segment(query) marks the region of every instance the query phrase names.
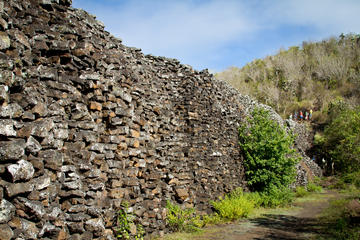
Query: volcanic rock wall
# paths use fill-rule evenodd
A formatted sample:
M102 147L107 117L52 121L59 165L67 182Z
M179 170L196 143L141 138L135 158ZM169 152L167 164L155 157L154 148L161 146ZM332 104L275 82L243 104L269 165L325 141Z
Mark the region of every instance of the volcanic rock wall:
M84 11L70 8L71 1L35 1L0 1L0 72L0 229L1 239L40 239L45 238L72 239L104 237L113 238L117 212L123 201L129 202L131 210L148 232L165 230L165 204L168 199L203 210L209 210L208 201L244 184L242 161L237 144L237 125L242 117L242 108L236 92L230 91L225 84L215 81L206 71L198 72L187 66L180 64L177 60L143 55L139 49L126 47L104 30L104 26Z
M226 84L215 80L207 71L198 72L174 59L143 55L139 49L126 47L117 39L104 30L103 24L84 11L71 8L71 0L7 0L0 3L0 239L114 239L117 212L124 201L128 202L132 211L148 233L165 231L166 200L172 200L187 206L194 206L201 211L209 211L208 202L237 187L246 187L238 140L237 127L244 117L246 100Z

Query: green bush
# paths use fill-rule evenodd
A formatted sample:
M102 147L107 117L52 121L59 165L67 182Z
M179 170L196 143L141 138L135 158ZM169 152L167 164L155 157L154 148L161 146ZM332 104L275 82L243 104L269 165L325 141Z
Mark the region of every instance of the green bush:
M309 182L311 183L308 183L307 187L307 191L310 192L320 192L322 191L322 187L318 185L314 184L316 183Z
M241 218L247 217L250 213L255 207L256 203L253 199L247 197L248 195L243 193L241 188L240 190L240 188L230 194L226 196L218 201L212 201L210 202L219 216L225 220L231 221L234 220Z
M274 107L281 116L287 116L295 111L299 111L302 108L315 110L313 117L313 121L320 123L326 123L328 117L325 110L331 101L338 96L343 97L346 102L358 103L360 98L359 90L360 86L359 75L360 77L360 48L358 43L359 37L353 34L349 34L344 37L332 38L319 42L303 42L302 46L291 47L287 50L280 50L275 56L268 56L262 60L257 59L241 68L232 67L221 73L215 74L218 79L226 81L236 88L242 93L250 96L265 104Z
M211 225L212 224L218 224L223 222L223 220L219 214L215 213L214 214L208 215L203 215L202 218L202 224L200 225L205 226L209 224Z
M117 223L116 231L117 233L117 239L122 240L134 239L135 240L143 240L145 232L142 225L138 224L136 226L134 222L135 216L127 210L129 206L127 202L123 202L122 205L122 209L118 210ZM134 228L137 230L133 230L133 234L132 232L132 228Z
M341 179L344 183L348 184L352 184L359 188L360 188L360 170L355 172L344 174L341 178Z
M360 170L360 107L354 109L348 109L337 112L333 119L325 129L324 134L323 146L323 151L327 153L327 159L334 163L334 166L337 172L344 173L349 173L354 172Z
M309 195L309 193L306 189L306 188L302 186L298 186L297 188L296 186L295 196L298 197L303 197L307 195Z
M266 191L260 192L260 205L264 207L271 207L284 206L289 204L293 201L294 197L294 193L293 192L290 188L284 186L282 187L275 187L271 188Z
M203 225L201 221L199 216L196 216L195 209L193 208L183 209L178 205L171 203L171 201L167 201L167 206L166 204L167 212L167 223L171 231L188 232L194 232L200 230L200 228Z
M326 231L332 236L328 239L342 239L347 240L360 239L360 226L352 224L350 216L352 215L351 210L347 207L352 198L347 199L340 199L334 200L330 202L330 206L323 214L322 218L323 222L327 224L327 228Z
M295 150L292 149L294 137L286 133L286 131L277 123L270 119L270 115L269 112L263 109L255 109L252 113L250 118L247 119L247 123L242 124L239 129L240 146L245 156L244 163L248 184L253 190L262 192L268 190L274 192L276 188L288 187L295 179L295 165L298 160L294 155Z

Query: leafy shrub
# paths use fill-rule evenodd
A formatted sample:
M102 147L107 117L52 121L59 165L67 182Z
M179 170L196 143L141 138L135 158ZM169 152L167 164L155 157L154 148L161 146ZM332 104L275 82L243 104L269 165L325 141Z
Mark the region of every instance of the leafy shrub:
M289 204L293 201L294 197L294 194L292 190L287 187L272 187L266 191L262 192L259 193L260 197L260 203L259 201L260 206L267 207L271 207L284 206Z
M315 111L314 113L313 111L312 121L318 123L318 124L322 124L326 122L327 120L327 114L324 112L319 111Z
M200 227L203 225L201 221L199 216L196 216L194 208L183 209L178 205L171 203L171 201L167 201L167 203L166 207L168 212L167 213L167 223L171 231L177 231L194 232L200 230Z
M348 173L360 170L360 107L354 109L347 109L339 112L325 129L324 134L324 141L323 145L324 152L328 152L328 156L327 159L333 159L335 169L339 172Z
M309 195L309 193L306 189L306 188L302 186L298 186L297 188L296 186L295 196L298 197L303 197L307 195Z
M360 239L360 227L351 223L351 219L350 216L352 215L351 210L348 206L351 199L340 199L334 200L330 202L330 207L323 212L322 220L328 225L326 231L331 234L332 237L329 239L342 239L347 240Z
M322 191L322 187L318 185L314 184L316 183L311 182L309 183L308 183L307 187L307 191L310 192L320 192Z
M242 124L239 129L239 135L240 139L239 144L245 156L244 164L246 171L246 175L249 185L253 190L260 191L265 191L269 190L273 193L275 188L281 188L284 186L289 186L295 179L295 165L298 159L294 157L295 150L292 149L294 138L293 136L287 134L285 130L279 126L279 124L272 120L271 121L269 112L263 109L255 109L251 115L252 117L247 119L248 124Z
M221 73L215 74L218 79L226 81L236 88L242 93L250 96L265 104L272 106L283 116L287 116L295 111L299 111L302 107L316 110L312 119L319 123L323 123L327 122L327 115L325 110L331 101L338 96L342 96L346 102L359 102L360 98L359 90L360 86L359 75L360 77L360 48L358 43L359 39L359 35L349 34L344 37L332 38L319 42L303 42L302 47L292 47L287 50L280 50L278 54L259 60L257 59L241 68L232 67Z
M120 240L129 240L127 239L143 240L144 238L144 233L145 233L143 228L141 224L135 225L134 223L135 215L134 215L128 211L128 204L129 203L125 202L121 204L123 208L118 211L117 222L117 226L116 230L117 234L117 238ZM132 233L132 229L130 229L135 227L136 229L136 233Z
M218 224L223 222L223 220L219 214L215 213L214 214L208 215L203 215L202 218L202 226L205 226L209 224L211 225L212 224Z
M359 188L360 188L360 170L355 172L344 174L341 178L341 179L344 183L348 184L352 184Z
M239 188L223 198L218 201L211 201L211 203L215 210L221 218L230 221L248 216L255 206L255 201L252 199L247 197L247 195L243 193L241 188Z

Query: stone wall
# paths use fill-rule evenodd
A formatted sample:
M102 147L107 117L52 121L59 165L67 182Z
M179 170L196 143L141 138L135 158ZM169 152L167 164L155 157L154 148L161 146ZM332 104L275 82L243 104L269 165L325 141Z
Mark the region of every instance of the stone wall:
M116 214L124 200L130 204L130 209L148 233L165 231L166 200L172 200L187 206L194 206L200 211L209 211L209 201L237 187L246 187L242 159L238 145L237 129L245 114L244 98L226 84L215 80L207 71L195 71L189 66L180 64L177 60L143 54L139 49L127 47L103 29L104 25L86 12L71 7L71 0L9 0L0 2L0 235L2 239L114 239L114 228L116 224Z
M296 181L294 186L299 185L306 186L308 183L308 181L314 179L314 177L321 177L323 173L321 168L317 164L317 163L308 156L307 156L306 152L311 149L314 136L314 133L310 131L310 127L308 123L299 123L295 121L287 119L285 122L288 130L292 132L296 136L295 141L295 146L302 160L296 167L297 169L297 174Z

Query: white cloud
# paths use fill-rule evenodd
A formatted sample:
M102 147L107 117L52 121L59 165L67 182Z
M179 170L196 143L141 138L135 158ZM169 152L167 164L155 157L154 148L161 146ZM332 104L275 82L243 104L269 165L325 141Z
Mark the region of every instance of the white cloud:
M248 9L237 1L219 1L218 0L201 2L195 1L161 1L145 1L132 1L118 9L111 11L104 12L101 17L107 22L112 22L111 25L106 24L111 32L115 35L124 39L124 42L141 48L147 52L173 52L171 51L179 52L201 50L202 48L211 49L220 45L252 32L256 27L243 13Z
M92 12L101 20L105 22L106 27L112 34L123 39L126 45L142 48L145 53L177 58L198 68L216 68L216 66L233 65L239 64L239 58L248 59L252 56L239 56L240 53L253 53L258 52L256 57L260 57L260 52L269 54L282 47L312 38L319 39L342 33L355 32L360 32L360 0L264 0L150 0L100 0L73 0L94 8ZM253 49L241 49L243 45ZM295 32L298 36L290 36ZM238 50L233 50L235 45ZM293 33L290 29L296 29Z
M323 34L337 34L342 32L346 33L351 32L360 32L360 27L359 23L360 17L359 13L360 11L360 1L356 0L304 0L298 1L290 0L279 0L270 11L274 14L277 24L284 23L306 26L305 25L314 27Z

